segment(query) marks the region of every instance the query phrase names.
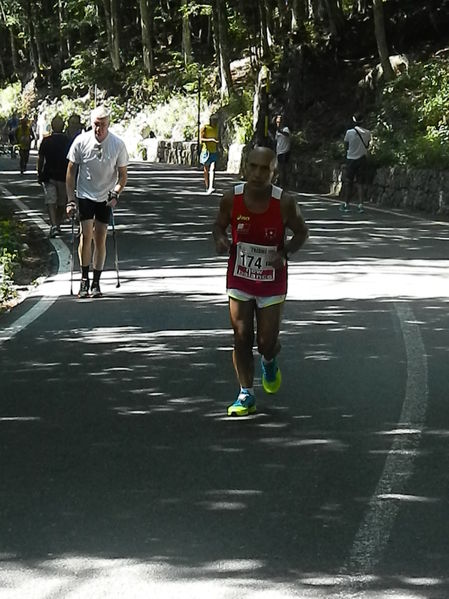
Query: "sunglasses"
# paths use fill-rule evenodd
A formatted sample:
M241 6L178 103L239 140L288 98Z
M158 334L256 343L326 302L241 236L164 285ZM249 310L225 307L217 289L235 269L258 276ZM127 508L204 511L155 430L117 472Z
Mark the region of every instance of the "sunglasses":
M97 157L100 161L102 158L103 154L103 150L101 145L100 144L96 144L94 148L97 152Z

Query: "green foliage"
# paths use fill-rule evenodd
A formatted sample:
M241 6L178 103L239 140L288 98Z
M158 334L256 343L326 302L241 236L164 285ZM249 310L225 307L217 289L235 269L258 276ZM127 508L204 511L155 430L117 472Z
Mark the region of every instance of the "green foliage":
M0 247L2 248L0 252L0 303L12 299L17 295L13 286L14 274L14 270L20 261L21 255L21 245L18 226L14 221L4 220L0 220Z
M12 84L3 89L0 89L0 120L7 120L13 111L19 111L21 102L21 86L19 82Z
M408 75L404 75L389 83L383 90L381 107L374 132L373 154L379 164L400 164L423 168L447 168L449 163L449 125L447 119L449 112L449 62L445 60L433 60L426 63L410 64Z
M253 122L253 93L246 90L239 94L231 97L227 107L229 134L231 142L246 144L250 141L254 133Z

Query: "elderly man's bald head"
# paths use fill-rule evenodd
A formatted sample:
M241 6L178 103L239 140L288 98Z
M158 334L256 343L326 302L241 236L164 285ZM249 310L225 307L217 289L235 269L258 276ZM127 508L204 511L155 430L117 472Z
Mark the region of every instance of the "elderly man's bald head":
M270 148L262 146L257 146L251 150L248 156L248 161L249 161L255 158L263 158L269 161L273 168L274 169L276 165L276 155L274 151Z
M247 166L246 171L249 188L254 189L266 189L271 183L276 166L276 155L274 151L267 147L257 146L248 153Z

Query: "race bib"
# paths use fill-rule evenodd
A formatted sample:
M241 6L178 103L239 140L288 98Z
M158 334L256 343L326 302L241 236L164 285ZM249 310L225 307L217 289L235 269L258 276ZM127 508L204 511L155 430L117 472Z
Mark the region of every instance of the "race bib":
M277 250L276 246L269 246L259 245L242 242L238 242L236 248L236 258L234 270L234 276L250 280L269 281L274 281L275 277L275 270L270 263L274 254Z

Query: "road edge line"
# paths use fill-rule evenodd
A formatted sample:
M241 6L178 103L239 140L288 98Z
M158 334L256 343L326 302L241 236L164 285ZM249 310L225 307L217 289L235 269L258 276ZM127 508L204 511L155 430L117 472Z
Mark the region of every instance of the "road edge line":
M0 344L12 339L16 334L23 330L48 310L59 297L54 297L42 296L37 302L11 324L0 332ZM40 230L45 231L48 226L41 216L34 214L29 214L30 210L28 206L18 197L14 194L4 185L0 185L0 193L14 203L15 205L23 214L27 214L27 220L32 221ZM58 264L56 272L53 276L63 274L69 271L68 265L70 261L70 251L66 244L60 239L48 239L55 251L58 259ZM26 299L37 295L40 288L50 277L46 277L38 286L23 297L21 303Z

